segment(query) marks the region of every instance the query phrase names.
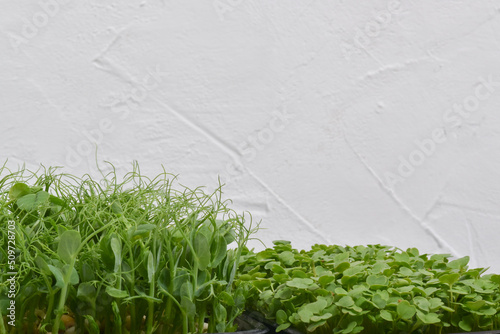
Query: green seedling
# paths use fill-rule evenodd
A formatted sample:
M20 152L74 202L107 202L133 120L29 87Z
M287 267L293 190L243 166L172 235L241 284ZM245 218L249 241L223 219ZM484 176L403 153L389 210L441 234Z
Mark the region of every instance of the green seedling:
M177 185L175 177L164 172L153 179L141 175L136 164L132 171L119 181L114 171L104 175L98 182L87 175L81 178L62 173L58 169L52 168L31 172L24 170L10 172L4 167L0 169L0 223L5 227L10 220L15 221L16 248L15 259L17 275L16 296L16 328L0 321L0 333L26 332L53 333L72 327L82 333L198 333L236 330L234 319L243 312L249 290L236 286L234 282L247 241L256 228L241 215L228 208L229 201L223 200L221 187L210 193L204 192L202 188L190 189ZM9 286L4 279L0 287L0 312L5 316L9 303L8 292ZM0 233L0 239L4 246L0 249L0 261L4 264L8 262L7 242L10 238L4 228ZM1 276L6 276L7 270L2 266Z
M246 304L248 308L262 313L268 318L276 322L278 332L293 327L305 333L450 333L500 329L500 275L484 275L485 269L468 269L468 257L450 261L450 255L439 254L433 255L421 254L414 248L404 251L391 247L376 245L349 247L316 245L307 251L294 250L289 242L276 241L274 247L255 254L251 252L244 253L245 260L241 265L237 286L253 286Z

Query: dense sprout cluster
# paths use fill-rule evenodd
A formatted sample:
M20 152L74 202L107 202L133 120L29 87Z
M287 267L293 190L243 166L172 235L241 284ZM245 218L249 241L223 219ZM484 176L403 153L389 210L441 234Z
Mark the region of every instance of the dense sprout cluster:
M479 331L500 329L500 275L484 275L485 269L471 269L467 267L469 257L452 260L447 254L423 255L414 247L405 251L390 247L377 245L349 247L316 245L309 251L298 251L285 241L277 241L274 247L255 254L247 253L241 267L238 285L253 285L252 296L248 300L248 308L259 311L278 324L278 331L293 327L303 332L329 333L445 333Z
M241 215L228 208L229 201L223 201L221 187L211 193L179 186L175 177L164 172L153 179L142 176L137 164L120 182L114 172L104 175L99 182L87 175L79 178L52 168L31 172L24 170L13 172L0 167L0 246L0 317L0 333L184 333L217 333L237 330L237 320L244 310L255 310L275 322L278 331L295 329L305 333L448 333L500 329L500 275L486 274L484 268L468 269L468 257L453 260L446 254L423 255L415 248L404 250L380 245L359 246L315 245L309 250L298 251L287 241L276 241L273 247L257 253L247 249L246 244L256 229ZM15 300L15 327L9 324L8 311Z
M120 182L114 172L106 175L98 182L87 175L81 178L61 173L56 169L43 169L37 172L0 170L0 226L6 226L9 221L15 222L16 266L16 332L31 333L57 332L71 327L82 333L160 333L219 332L235 330L234 320L243 311L246 291L242 288L233 289L233 284L241 253L253 230L244 221L244 217L227 208L228 202L221 199L221 188L208 195L200 188L192 190L184 187L173 187L174 177L164 172L152 180L142 175L136 165ZM6 275L8 232L5 228L0 231L0 257L2 281L0 287L0 309L5 322L0 321L0 332L15 331L14 327L8 326L5 317L9 303Z

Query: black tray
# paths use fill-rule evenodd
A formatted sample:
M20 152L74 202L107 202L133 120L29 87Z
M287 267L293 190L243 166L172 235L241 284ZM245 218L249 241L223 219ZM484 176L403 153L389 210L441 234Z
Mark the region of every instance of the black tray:
M266 325L261 322L257 319L246 314L243 314L235 319L235 323L238 325L238 329L236 333L243 334L266 334L271 333L270 328ZM224 334L223 332L218 334Z
M265 318L261 313L254 311L249 312L245 313L247 317L251 318L265 325L270 329L270 333L276 333L276 329L279 325L274 322ZM300 331L297 330L292 327L290 327L285 330L284 330L278 333L281 334L305 334Z

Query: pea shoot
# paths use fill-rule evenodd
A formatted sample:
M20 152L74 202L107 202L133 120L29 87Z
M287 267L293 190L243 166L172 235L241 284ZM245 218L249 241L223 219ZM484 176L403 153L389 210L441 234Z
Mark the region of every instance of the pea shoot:
M247 291L233 284L242 252L251 236L257 229L243 214L239 214L229 208L230 201L222 199L222 185L210 194L202 188L190 189L179 185L175 176L164 172L154 178L149 178L141 174L138 165L134 163L132 171L119 180L114 170L97 181L88 175L78 177L60 172L57 168L41 169L33 172L25 170L12 172L3 167L0 171L0 225L5 226L10 219L16 221L17 304L15 328L4 323L0 327L0 333L56 333L60 331L77 331L83 333L192 333L233 331L237 329L235 319L243 312ZM0 288L0 313L6 315L8 305L7 285L3 279ZM0 256L1 263L7 263L7 254L3 246ZM6 230L2 230L0 239L5 246L8 237ZM3 266L1 275L7 275Z

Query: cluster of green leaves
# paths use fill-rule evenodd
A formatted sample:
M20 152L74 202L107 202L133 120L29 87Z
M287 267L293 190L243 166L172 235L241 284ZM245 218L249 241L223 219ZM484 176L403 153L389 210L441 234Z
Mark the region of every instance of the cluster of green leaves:
M279 325L277 332L291 327L303 332L328 333L445 333L479 330L500 329L500 275L484 275L485 269L468 269L468 257L452 260L446 254L434 255L421 254L414 247L405 251L385 246L377 245L350 247L315 245L308 251L297 251L286 241L276 241L273 249L267 249L256 254L249 252L245 254L245 260L241 265L237 285L253 285L253 291L248 299L248 308L261 312Z
M242 251L253 230L242 216L227 208L228 202L221 199L221 187L209 195L199 188L193 190L183 187L179 190L173 189L175 178L164 172L152 180L141 175L138 166L134 165L134 169L119 182L115 172L106 175L98 182L87 175L81 178L61 173L52 168L38 172L0 170L5 175L0 181L0 225L5 227L10 219L16 221L16 268L17 272L16 307L16 327L27 333L57 332L65 327L61 320L65 316L72 316L80 333L172 333L221 332L235 330L234 319L244 310L246 290L242 287L235 289L233 284ZM0 312L5 315L9 304L6 266L1 265ZM7 264L7 227L0 230L0 263ZM6 324L0 330L5 332Z

